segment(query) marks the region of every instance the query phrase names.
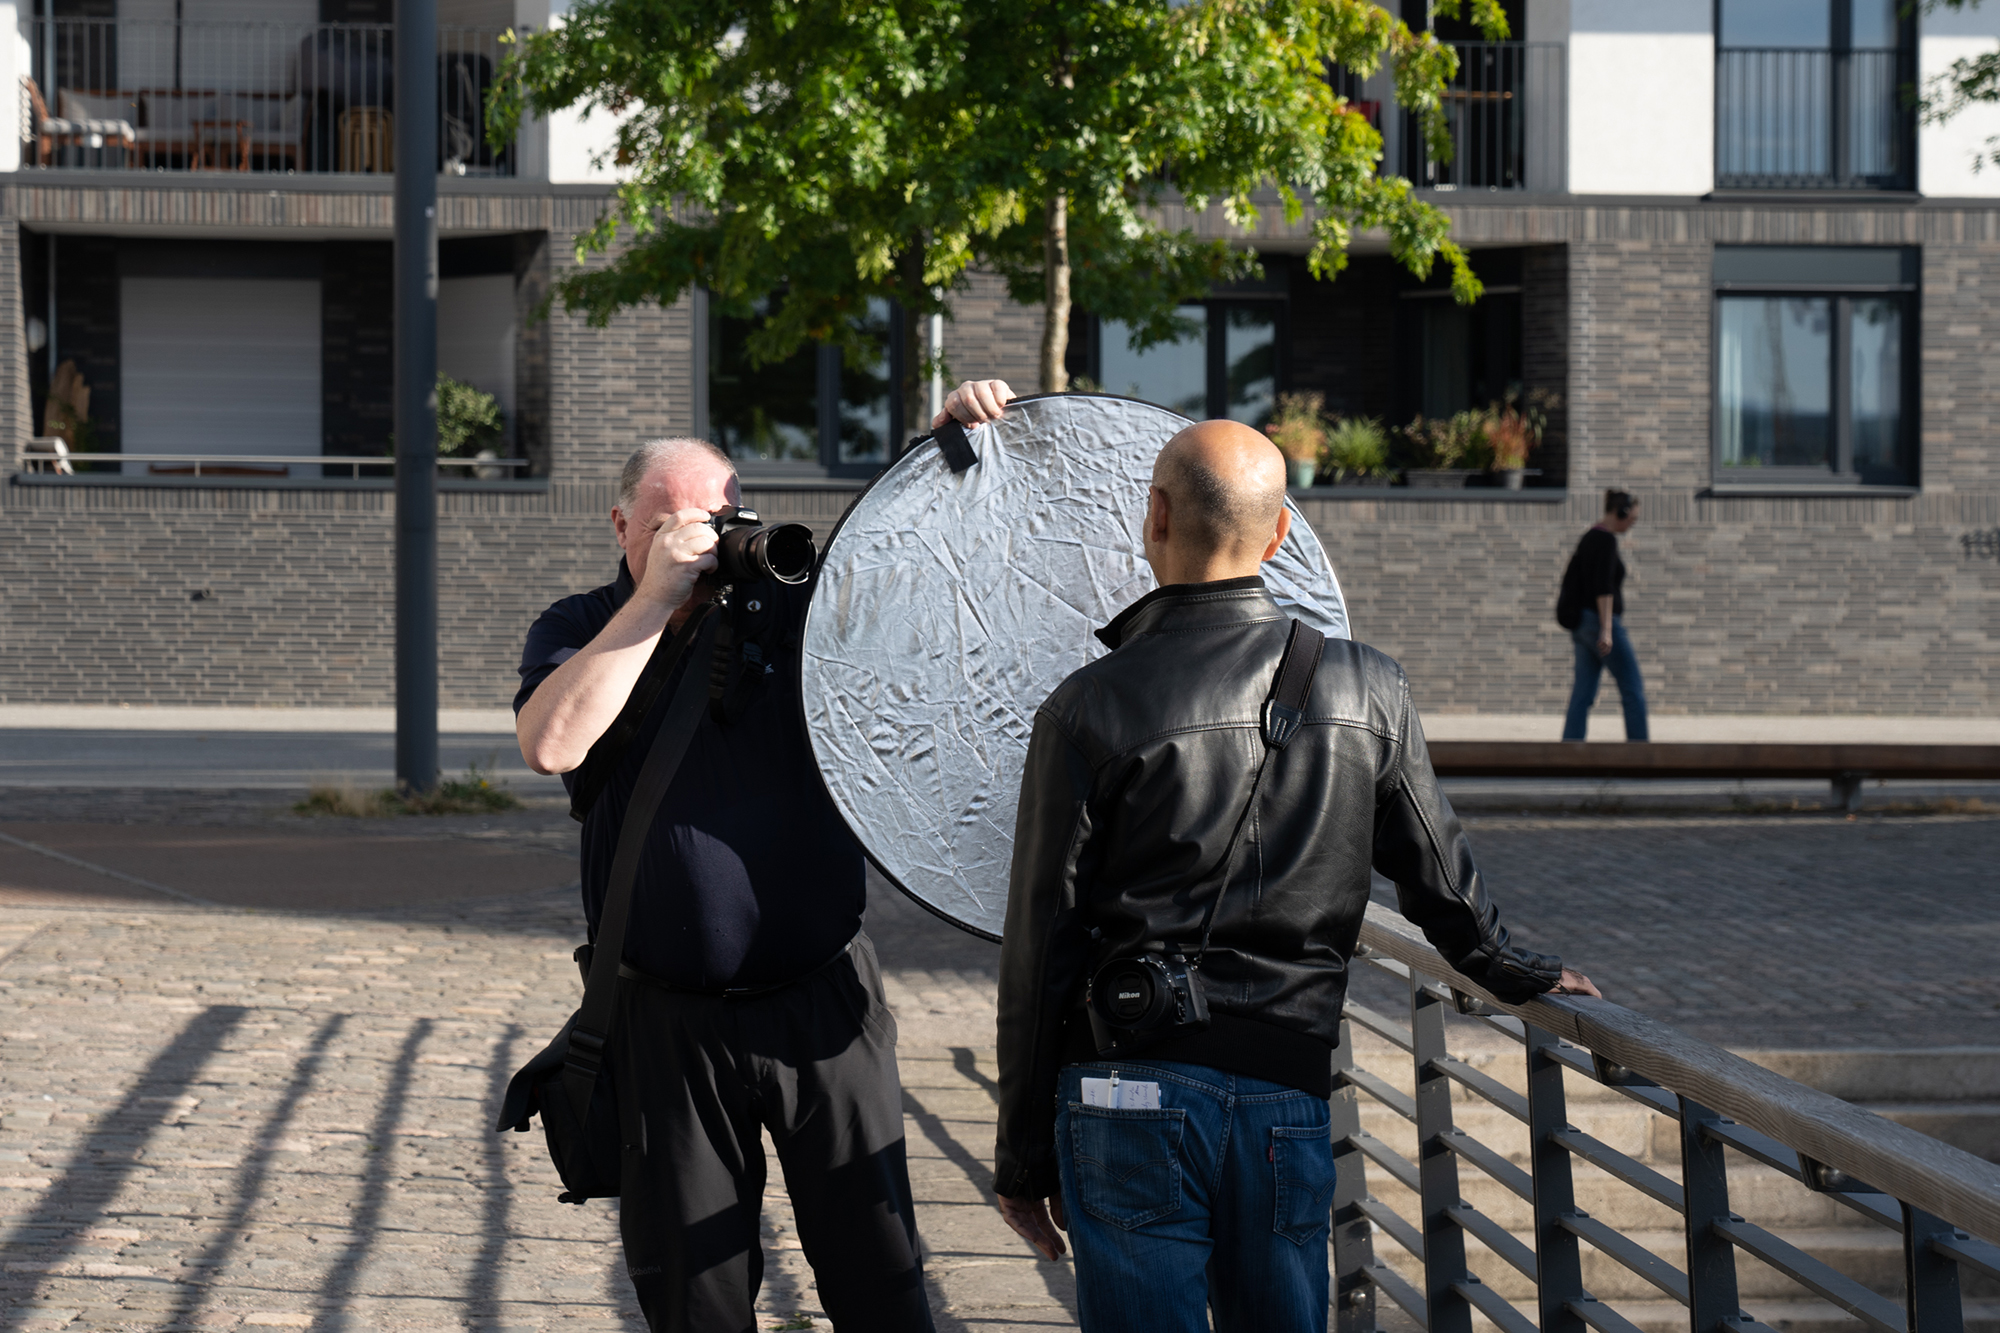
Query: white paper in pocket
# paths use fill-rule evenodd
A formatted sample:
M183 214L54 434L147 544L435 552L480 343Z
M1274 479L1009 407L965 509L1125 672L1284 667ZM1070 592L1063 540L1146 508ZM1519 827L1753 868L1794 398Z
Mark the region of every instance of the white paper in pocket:
M1137 1082L1100 1078L1085 1077L1081 1081L1082 1103L1087 1106L1111 1109L1159 1109L1159 1084L1155 1082Z

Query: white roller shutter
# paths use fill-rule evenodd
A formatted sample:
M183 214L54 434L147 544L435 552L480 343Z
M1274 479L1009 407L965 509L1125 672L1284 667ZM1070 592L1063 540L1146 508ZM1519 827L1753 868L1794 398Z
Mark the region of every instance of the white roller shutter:
M321 289L318 280L125 277L121 282L121 432L125 453L206 453L232 455L316 455L321 453ZM125 471L144 473L180 465L127 463ZM300 475L318 475L317 466L289 470Z

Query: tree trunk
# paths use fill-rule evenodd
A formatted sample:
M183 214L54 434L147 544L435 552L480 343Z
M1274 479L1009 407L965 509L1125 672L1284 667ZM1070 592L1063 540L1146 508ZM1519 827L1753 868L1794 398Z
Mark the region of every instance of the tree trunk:
M929 375L924 363L929 352L927 330L929 319L923 308L923 298L927 294L923 283L924 249L920 238L912 238L912 242L898 260L901 316L898 334L902 341L902 382L898 387L903 403L902 438L892 442L891 455L896 458L904 451L910 438L930 430Z
M1040 379L1042 392L1064 392L1068 386L1066 363L1071 305L1070 288L1071 271L1067 227L1067 201L1065 192L1056 189L1049 198L1045 236L1045 319L1041 353Z

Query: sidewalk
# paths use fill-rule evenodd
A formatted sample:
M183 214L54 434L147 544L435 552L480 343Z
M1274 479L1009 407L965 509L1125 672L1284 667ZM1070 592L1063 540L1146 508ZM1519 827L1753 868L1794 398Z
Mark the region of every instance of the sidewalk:
M227 1328L637 1330L610 1205L562 1206L540 1136L488 1133L504 1080L552 1035L577 1001L574 826L555 800L506 816L362 821L306 820L275 812L271 792L107 791L108 823L63 814L69 794L14 790L1 821L0 961L0 1329L223 1329ZM1853 821L1822 816L1470 817L1467 827L1505 919L1521 942L1580 963L1619 1001L1715 1042L1756 1051L2000 1047L2000 980L1990 959L2000 920L1991 867L2000 817L1864 815ZM907 1140L940 1329L1006 1333L1073 1328L1071 1267L1036 1261L991 1209L996 951L875 882L868 915L900 1030ZM768 1264L759 1328L810 1326L819 1308L776 1170L762 1213ZM192 906L161 891L235 900L230 907Z

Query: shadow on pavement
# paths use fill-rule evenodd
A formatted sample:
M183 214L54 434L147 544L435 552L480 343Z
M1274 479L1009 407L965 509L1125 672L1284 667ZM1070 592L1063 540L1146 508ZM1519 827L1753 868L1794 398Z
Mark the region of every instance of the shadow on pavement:
M205 1065L250 1011L241 1006L213 1006L196 1014L151 1060L116 1107L101 1118L33 1208L7 1230L0 1252L18 1257L35 1254L35 1266L47 1268L62 1264L83 1238L83 1233L114 1201L140 1162L133 1145L174 1119L188 1087L197 1081ZM0 1315L0 1329L14 1330L33 1320L33 1306L23 1305ZM200 1289L191 1287L192 1299L199 1301Z

